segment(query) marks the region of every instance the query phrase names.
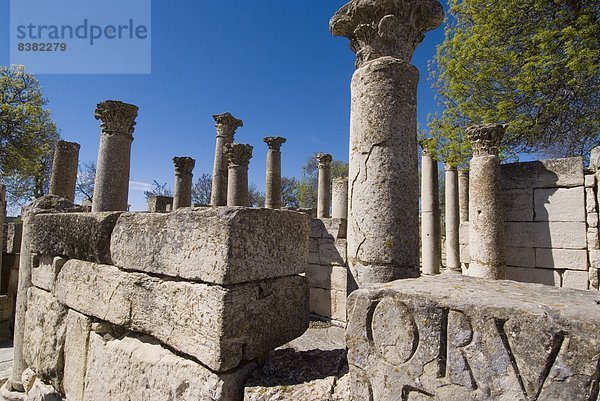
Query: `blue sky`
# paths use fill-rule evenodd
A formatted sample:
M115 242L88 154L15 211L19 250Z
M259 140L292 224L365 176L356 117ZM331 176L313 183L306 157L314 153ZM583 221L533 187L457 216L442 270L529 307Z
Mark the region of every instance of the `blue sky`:
M132 147L130 202L133 210L145 210L144 185L155 180L173 186L173 156L190 156L196 159L195 176L212 171L215 131L212 115L228 111L245 122L236 134L236 142L254 145L254 155L250 165L249 177L260 189L264 189L266 146L261 139L266 136L279 135L289 139L282 147L282 174L299 177L307 157L314 152L329 152L338 160L348 161L350 84L355 58L345 37L331 37L327 26L330 18L345 0L222 0L217 2L202 0L154 0L152 6L152 73L148 75L37 75L62 138L81 143L80 161L95 161L99 142L99 125L93 116L96 103L108 99L120 100L138 105L140 110ZM427 62L434 56L436 47L443 39L443 27L426 34L424 42L417 48L413 61L421 73L418 96L418 122L424 127L428 114L437 110L433 92L427 79ZM0 41L0 65L9 65L9 1L0 0L0 31L6 40Z

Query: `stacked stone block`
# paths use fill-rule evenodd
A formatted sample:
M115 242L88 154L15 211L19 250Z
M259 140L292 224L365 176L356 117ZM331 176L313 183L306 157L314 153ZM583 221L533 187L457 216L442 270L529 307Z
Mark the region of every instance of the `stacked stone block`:
M529 282L580 289L596 288L597 276L592 268L599 258L594 252L597 238L597 228L592 227L597 220L597 199L597 181L592 179L593 175L584 173L582 158L565 158L501 165L501 192L504 205L506 273L506 278L510 280ZM462 263L469 263L468 252L468 232L469 222L462 222L460 235Z
M600 272L599 216L600 210L600 147L596 147L591 152L589 168L586 172L584 179L586 207L587 240L589 269L589 288L599 290Z
M347 260L346 256L347 244L346 240L347 220L336 218L311 219L311 231L309 241L308 267L306 273L310 288L310 311L316 316L342 324L346 322L347 274Z
M69 401L85 400L176 399L241 400L245 379L256 365L255 361L279 346L301 335L308 326L308 283L300 274L305 272L309 232L308 216L293 211L219 208L186 208L169 214L108 212L98 213L53 213L33 216L31 244L32 257L31 286L28 291L23 354L26 363L39 382Z

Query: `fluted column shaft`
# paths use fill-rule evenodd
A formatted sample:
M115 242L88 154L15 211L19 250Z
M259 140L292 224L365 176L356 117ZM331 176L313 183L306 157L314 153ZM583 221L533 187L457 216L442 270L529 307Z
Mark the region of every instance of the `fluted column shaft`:
M173 201L173 210L177 210L179 208L191 206L192 200L192 192L193 176L192 172L195 165L195 160L190 157L174 157L173 160L175 168L175 185Z
M446 237L445 241L446 257L446 266L447 272L456 273L461 274L459 239L459 208L458 185L458 173L457 168L447 163L445 165L445 231Z
M421 167L421 273L428 275L439 274L441 261L440 212L439 201L438 178L438 172L437 161L427 148L428 141L421 141L422 150Z
M282 194L281 171L281 145L286 142L286 139L281 137L265 137L264 141L268 146L266 165L266 177L265 200L265 208L280 209L282 205Z
M329 154L321 154L323 153L317 155L318 165L318 182L317 205L317 218L326 218L330 217L331 181L331 168L332 156Z
M110 211L126 211L128 207L128 197L130 168L131 146L136 118L138 113L138 107L118 101L106 101L98 104L94 118L101 121L101 136L98 154L92 209L93 212Z
M212 179L211 202L211 206L223 206L227 204L228 178L228 162L224 154L225 146L233 143L235 133L238 128L243 126L243 121L233 117L229 112L212 116L216 122L215 126L217 130L214 165Z
M470 261L467 273L469 276L482 277L494 279L505 279L504 230L504 215L501 202L500 192L500 160L498 156L498 149L504 133L504 126L496 124L469 127L467 134L471 142L473 150L473 156L470 163L469 202L469 245Z
M51 177L50 189L49 193L59 196L74 203L76 183L78 170L78 164L80 145L74 142L69 142L61 140L57 142L55 149Z
M249 162L252 155L253 147L247 144L229 144L225 146L225 155L228 161L228 175L227 198L227 206L249 206L248 175Z
M338 218L347 219L348 211L348 179L345 177L340 177L332 180L332 209L331 218Z

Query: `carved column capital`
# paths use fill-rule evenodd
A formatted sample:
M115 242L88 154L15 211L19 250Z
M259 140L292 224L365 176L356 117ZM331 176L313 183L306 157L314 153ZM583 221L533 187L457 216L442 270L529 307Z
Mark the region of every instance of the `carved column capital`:
M425 32L436 28L441 25L444 16L442 5L436 0L352 0L340 9L330 20L330 31L335 36L344 36L350 39L350 45L357 57L356 66L357 68L370 61L387 56L410 62L415 49L423 40Z
M474 157L479 156L494 155L498 157L499 147L505 133L506 126L501 124L493 124L478 125L467 128L467 135L471 143L473 154Z
M276 136L271 136L263 138L263 142L267 143L269 150L278 151L280 151L281 145L287 141L287 139L282 137Z
M329 168L331 163L333 159L331 154L327 154L321 153L316 156L318 163L318 168L320 169L325 168Z
M126 135L131 137L134 131L135 119L137 118L139 107L119 101L108 100L97 104L95 112L95 119L101 121L101 129L103 134L111 135L115 134Z
M188 157L173 157L173 161L175 169L175 174L179 176L180 175L192 174L192 172L195 166L195 159Z
M249 162L252 157L253 146L247 144L226 144L224 150L225 155L228 161L229 167L237 166L241 166L248 167Z
M233 137L233 136L238 127L243 127L243 121L234 117L228 112L220 114L214 115L212 116L216 123L215 126L217 129L217 137Z

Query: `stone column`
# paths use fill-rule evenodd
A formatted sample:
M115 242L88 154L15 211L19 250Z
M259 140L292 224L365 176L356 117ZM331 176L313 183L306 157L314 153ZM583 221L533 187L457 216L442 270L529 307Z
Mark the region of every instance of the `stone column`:
M317 218L330 218L331 183L331 169L332 155L321 153L317 155L318 167L318 182L317 205Z
M439 274L441 261L440 213L438 181L438 172L437 161L434 157L429 148L432 139L424 139L419 142L422 149L421 168L421 273L428 275Z
M175 185L173 201L173 210L177 210L179 208L191 206L192 198L193 170L195 165L195 160L190 157L174 157L173 160L175 168Z
M4 226L6 215L6 189L4 184L0 184L0 273L2 272L2 257L4 246ZM1 286L1 277L2 275L0 274L0 288Z
M49 193L56 195L73 202L75 197L75 191L78 169L78 162L80 146L78 143L59 140L56 145L53 162L50 187Z
M243 121L233 117L229 112L221 114L213 115L217 132L216 138L215 155L212 179L211 202L211 206L224 206L227 204L228 189L228 163L223 153L225 145L233 143L235 133L236 129L243 126Z
M460 219L460 223L469 221L469 169L458 169L458 189L459 199Z
M282 144L286 142L286 138L278 137L265 137L263 140L268 146L266 166L266 180L265 203L265 208L280 209L282 205L281 168L281 153L280 149Z
M417 125L416 116L418 72L410 63L415 48L424 39L424 32L438 27L443 22L443 8L437 0L417 0L409 2L396 0L382 2L358 0L352 0L338 11L330 22L331 33L349 37L351 47L357 57L356 67L351 86L351 104L348 237L348 252L350 283L360 287L419 275L419 241Z
M344 177L334 178L332 181L332 218L338 218L347 219L348 213L348 179Z
M460 260L459 231L460 222L459 217L458 173L457 167L449 163L445 163L445 231L446 237L445 241L446 257L446 272L462 274Z
M135 121L138 114L138 107L118 101L108 100L97 105L95 116L96 120L101 120L101 136L97 162L92 210L93 212L112 211L128 211L128 198L130 167L130 157Z
M469 240L470 264L467 272L469 276L501 279L505 279L504 228L504 215L501 203L500 188L500 160L498 156L498 149L505 132L504 126L497 124L489 124L471 127L466 131L474 151L470 164L469 198L470 202L469 217Z
M225 156L228 162L227 204L227 206L249 206L248 179L248 170L249 162L252 157L253 146L246 144L226 144L224 150Z

